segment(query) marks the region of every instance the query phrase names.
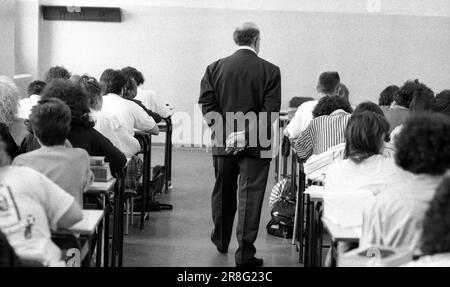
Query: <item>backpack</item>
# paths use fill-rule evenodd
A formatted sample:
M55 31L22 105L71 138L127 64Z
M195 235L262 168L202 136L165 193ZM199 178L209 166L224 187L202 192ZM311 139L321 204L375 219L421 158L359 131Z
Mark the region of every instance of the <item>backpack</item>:
M273 203L271 211L271 219L266 227L268 233L275 236L285 238L292 238L294 224L295 210L296 206L295 197L294 186L291 181L289 177L282 180L282 187L279 198Z

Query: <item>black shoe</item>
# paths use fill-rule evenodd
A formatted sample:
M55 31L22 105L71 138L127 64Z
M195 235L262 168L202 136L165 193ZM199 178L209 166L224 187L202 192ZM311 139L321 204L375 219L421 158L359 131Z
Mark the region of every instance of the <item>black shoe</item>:
M228 253L228 247L220 247L214 242L213 237L214 229L211 233L211 239L212 243L216 246L216 248L219 253L224 254Z
M240 268L247 267L259 267L263 266L263 259L261 258L252 257L254 258L250 259L247 263L237 264L236 262L236 267Z

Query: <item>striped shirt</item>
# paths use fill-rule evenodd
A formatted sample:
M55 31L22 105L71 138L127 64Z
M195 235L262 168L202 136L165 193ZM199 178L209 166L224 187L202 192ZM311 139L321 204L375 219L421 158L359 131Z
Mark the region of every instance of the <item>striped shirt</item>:
M327 116L321 116L313 119L305 130L293 140L293 146L299 158L305 160L313 154L319 154L328 150L328 148L345 142L344 132L348 121L351 115L340 108Z

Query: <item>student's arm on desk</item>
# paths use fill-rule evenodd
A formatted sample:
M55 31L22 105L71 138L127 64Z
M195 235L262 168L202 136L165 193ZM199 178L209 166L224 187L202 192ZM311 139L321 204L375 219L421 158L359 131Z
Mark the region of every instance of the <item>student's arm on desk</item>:
M132 105L129 106L134 110L132 110L135 122L134 123L134 128L140 130L146 131L150 133L155 135L159 134L159 129L154 119L147 114L141 107L135 103L131 101Z
M44 209L51 229L55 230L58 228L64 228L69 227L82 220L83 217L81 209L79 205L76 201L73 196L68 193L49 179L41 174L37 174L35 180L35 184L41 192L37 193L36 195Z
M79 205L75 200L66 212L60 219L57 223L57 227L60 229L64 229L68 228L72 226L83 219L83 216L82 211Z
M151 129L147 131L147 132L153 135L158 135L160 131L158 126L156 125Z

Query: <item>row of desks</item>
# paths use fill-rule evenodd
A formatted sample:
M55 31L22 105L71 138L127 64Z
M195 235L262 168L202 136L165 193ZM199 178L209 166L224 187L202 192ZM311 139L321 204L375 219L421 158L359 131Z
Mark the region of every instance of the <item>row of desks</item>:
M87 238L88 250L87 255L89 258L95 246L90 246L93 237L97 234L97 262L97 266L101 266L103 260L103 266L109 266L109 217L110 215L107 206L107 202L111 195L114 197L114 218L112 238L112 251L111 266L122 266L124 228L123 224L125 181L126 169L130 160L128 158L127 163L121 173L111 180L107 182L94 182L91 186L86 194L101 197L103 210L83 210L83 219L78 223L67 229L60 229L53 234L57 236L72 235L79 236ZM144 145L142 152L144 156L144 163L143 178L144 188L143 203L148 202L149 198L149 183L151 179L151 134L145 132L137 131L135 136L141 138ZM165 119L165 124L159 125L160 130L166 133L164 164L166 168L165 186L167 190L171 184L172 140L172 124L170 119ZM142 208L141 213L141 229L143 228L146 209L146 204L141 204Z
M308 188L307 180L319 181L323 179L323 175L318 173L306 176L303 169L303 164L298 158L294 150L291 151L292 157L292 182L297 182L296 187L297 194L295 220L294 221L294 233L292 243L297 245L299 253L299 262L304 264L305 267L314 266L321 266L322 260L322 237L324 229L330 235L332 252L336 251L338 242L359 242L359 235L354 228L344 228L322 217L320 210L323 203L323 187L319 186L315 186Z

